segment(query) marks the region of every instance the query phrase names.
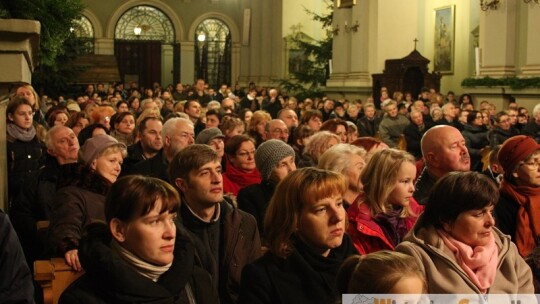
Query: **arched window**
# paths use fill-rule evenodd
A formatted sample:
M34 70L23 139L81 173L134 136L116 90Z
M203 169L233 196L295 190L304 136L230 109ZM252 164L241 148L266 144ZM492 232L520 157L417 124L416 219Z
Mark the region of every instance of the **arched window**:
M81 40L84 46L83 53L87 53L90 54L94 53L94 29L92 24L88 18L82 15L80 19L73 20L72 28L70 29L73 34Z
M137 6L126 11L120 18L117 23L115 30L115 39L126 40L149 40L160 41L164 43L174 43L174 29L170 20L163 12L153 7L147 6Z
M195 32L195 72L198 78L205 79L210 86L217 87L223 83L231 84L231 40L230 31L226 24L218 19L211 18L205 20L199 24Z

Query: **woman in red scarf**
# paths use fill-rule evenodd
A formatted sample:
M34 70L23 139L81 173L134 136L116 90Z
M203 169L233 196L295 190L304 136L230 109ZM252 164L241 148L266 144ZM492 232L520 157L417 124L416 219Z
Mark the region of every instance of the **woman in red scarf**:
M227 159L226 171L223 175L223 189L225 194L232 194L236 197L240 189L253 184L257 184L261 182L261 177L259 172L256 167L255 158L255 140L247 135L237 135L229 139L225 147L225 152Z
M521 256L527 257L536 246L540 245L539 239L540 235L540 147L534 139L523 135L508 138L503 144L498 154L498 159L504 170L504 174L500 189L500 199L495 209L497 220L497 226L502 232L511 236L512 240L517 246Z

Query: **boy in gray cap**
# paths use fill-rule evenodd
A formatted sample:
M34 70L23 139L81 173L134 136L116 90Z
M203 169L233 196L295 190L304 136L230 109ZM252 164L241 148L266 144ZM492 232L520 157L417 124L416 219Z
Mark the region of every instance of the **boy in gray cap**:
M237 198L239 208L251 214L256 218L261 236L264 236L263 224L264 218L268 204L275 190L276 185L291 172L296 170L295 159L295 153L292 147L281 140L274 139L270 139L261 144L257 149L255 155L256 166L260 173L262 179L261 183L248 186L240 190Z

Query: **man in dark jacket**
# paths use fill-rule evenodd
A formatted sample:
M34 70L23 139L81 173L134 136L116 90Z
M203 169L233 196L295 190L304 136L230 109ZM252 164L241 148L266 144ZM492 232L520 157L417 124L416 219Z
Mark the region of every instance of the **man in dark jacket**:
M270 114L273 119L277 119L279 111L282 109L282 97L278 95L278 91L275 89L270 89L268 97L267 96L262 102L262 108Z
M540 143L540 104L538 104L534 107L533 112L533 116L529 123L526 124L522 129L522 134L525 135L533 137L536 141L538 143Z
M405 128L403 133L405 137L407 144L407 151L413 155L416 159L420 159L422 156L421 147L420 143L423 135L427 130L433 126L432 123L424 122L422 113L416 110L412 110L410 114L411 123Z
M127 147L128 156L123 161L121 175L125 175L130 174L136 164L142 161L152 158L157 155L163 146L161 135L163 125L161 119L154 117L146 117L138 125L139 142Z
M189 119L183 118L170 118L163 126L161 137L163 142L163 148L154 157L140 162L133 167L131 174L141 174L147 176L155 177L165 181L169 181L167 170L168 170L168 166L175 154L186 147L194 143L194 129L193 124Z
M76 135L70 128L63 126L55 126L49 130L46 136L45 141L47 148L47 152L45 164L39 171L28 174L24 181L24 191L20 191L13 201L10 210L10 217L14 228L18 235L26 257L27 263L32 270L33 262L40 258L43 253L44 247L44 237L38 236L37 222L49 220L53 202L53 197L57 189L58 183L70 177L71 171L75 168L72 164L76 163L79 149L79 143Z
M437 180L446 174L453 171L470 171L471 162L467 147L466 148L465 140L459 130L453 127L444 125L434 126L425 133L421 141L421 148L425 163L425 167L417 180L413 196L421 205L425 204L430 191Z
M364 107L364 116L359 119L357 124L359 132L359 137L367 136L374 137L377 133L379 129L380 119L376 114L375 104L371 103L367 103Z
M179 217L184 226L199 238L206 251L212 259L211 265L206 265L219 292L221 303L236 303L239 292L241 272L244 266L258 258L261 252L261 244L256 222L253 216L239 210L223 197L223 181L221 173L221 165L219 156L213 149L206 145L195 144L184 149L174 157L169 167L170 180L181 192L183 198L179 213Z

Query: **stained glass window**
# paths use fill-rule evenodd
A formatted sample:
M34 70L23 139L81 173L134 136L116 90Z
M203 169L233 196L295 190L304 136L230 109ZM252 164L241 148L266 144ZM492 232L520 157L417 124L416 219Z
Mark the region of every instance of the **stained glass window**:
M229 29L225 23L217 19L211 18L205 20L198 25L195 34L195 66L197 78L203 79L212 86L217 87L222 83L226 83L230 85L231 63L231 38Z
M120 18L115 29L115 39L130 40L148 40L161 41L165 43L174 43L174 29L170 20L163 12L153 7L147 6L137 6L126 11Z

